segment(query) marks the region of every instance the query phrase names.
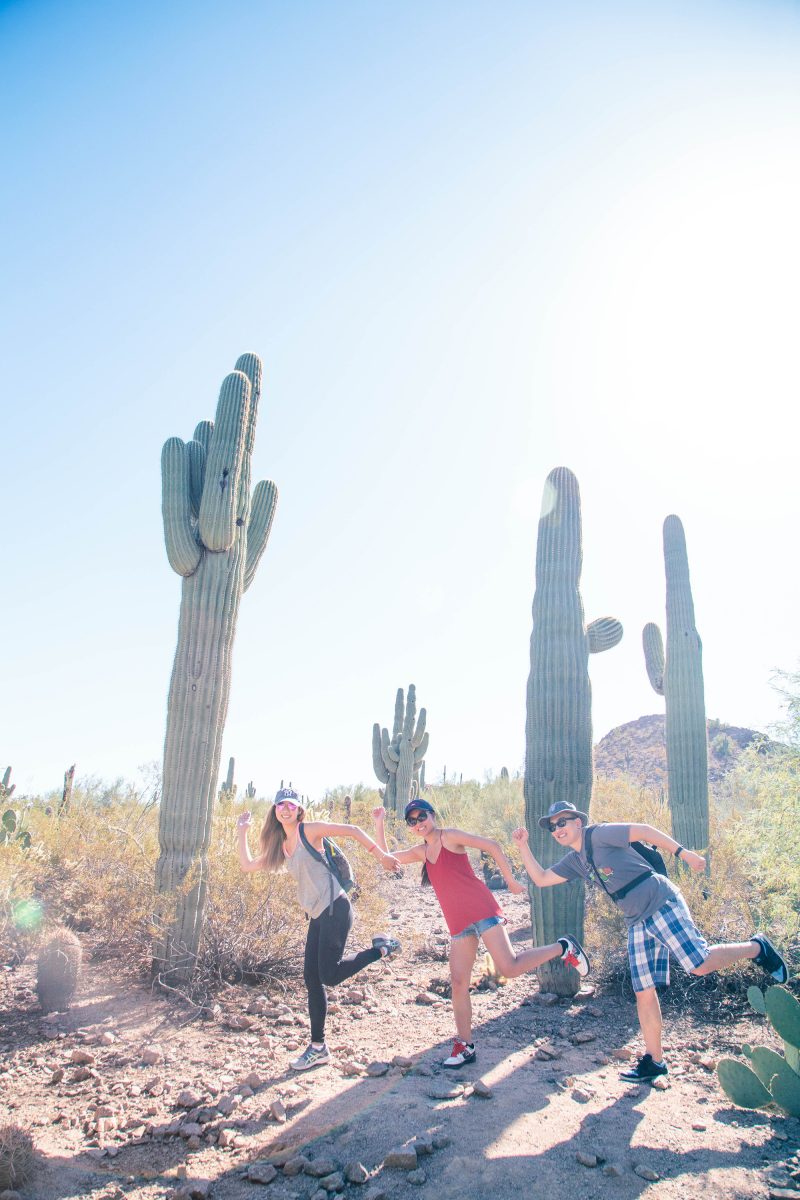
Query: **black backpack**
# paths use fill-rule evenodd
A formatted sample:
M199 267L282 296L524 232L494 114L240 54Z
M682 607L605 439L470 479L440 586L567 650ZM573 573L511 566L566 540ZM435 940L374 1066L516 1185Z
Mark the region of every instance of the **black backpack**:
M639 841L630 842L630 848L636 852L642 859L647 868L621 888L614 892L610 891L595 864L592 852L592 834L594 826L587 826L584 832L584 847L587 860L595 876L612 901L617 903L636 887L654 874L667 876L666 866L663 857L655 846Z
M304 825L301 821L298 827L301 841L312 857L326 866L331 875L331 899L329 913L332 908L334 900L333 893L333 878L337 881L345 894L349 893L355 889L355 878L352 866L341 848L334 840L328 837L323 837L323 852L321 853L314 848L307 838L304 829ZM357 888L354 892L354 899L357 894Z

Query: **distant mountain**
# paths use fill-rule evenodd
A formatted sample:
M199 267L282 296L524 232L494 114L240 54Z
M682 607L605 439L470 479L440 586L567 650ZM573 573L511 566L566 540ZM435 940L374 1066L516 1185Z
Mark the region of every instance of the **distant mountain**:
M613 729L598 742L594 750L595 774L610 777L626 774L648 787L659 788L666 787L667 769L665 731L665 718L662 713L642 717ZM744 749L762 735L753 730L725 724L717 720L708 720L707 724L709 748L709 778L712 782L721 779L733 766Z

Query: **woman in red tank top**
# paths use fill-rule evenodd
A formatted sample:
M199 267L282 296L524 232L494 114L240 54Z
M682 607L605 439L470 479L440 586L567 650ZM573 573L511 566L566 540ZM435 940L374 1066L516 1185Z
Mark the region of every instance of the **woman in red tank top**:
M410 801L405 810L405 822L422 840L420 846L392 852L400 863L423 862L423 879L433 886L451 935L449 963L456 1034L451 1054L442 1065L454 1069L475 1061L476 1053L472 1037L472 1014L469 984L481 937L499 973L510 978L532 971L546 961L559 957L576 968L582 977L589 973L588 957L574 938L564 936L551 945L515 952L504 927L506 921L492 891L474 874L466 849L473 848L491 855L512 894L523 894L527 889L515 879L510 863L497 841L456 829L438 827L434 809L428 801L420 799ZM383 807L373 809L377 843L387 851Z

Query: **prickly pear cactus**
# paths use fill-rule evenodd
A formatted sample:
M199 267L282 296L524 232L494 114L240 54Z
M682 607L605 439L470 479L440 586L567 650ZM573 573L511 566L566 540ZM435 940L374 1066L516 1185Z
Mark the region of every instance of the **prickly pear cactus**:
M690 849L705 850L709 839L708 794L708 757L701 640L696 628L684 529L678 516L669 515L664 522L663 533L666 586L667 643L665 656L660 629L650 622L643 630L643 644L647 673L654 690L665 697L668 792L674 838Z
M43 1013L68 1010L76 988L82 962L82 947L76 935L67 929L59 929L50 936L43 946L38 957L36 991Z
M154 950L154 973L175 982L189 978L198 951L207 884L207 856L231 681L231 658L241 596L251 583L267 543L278 495L273 482L258 482L251 496L250 475L262 371L260 359L245 353L222 384L215 421L201 421L189 443L170 437L162 451L162 506L167 554L171 566L183 578L178 640L169 692L159 832L160 854L156 869L156 887L165 900L161 919L165 929ZM169 903L175 908L166 916Z
M567 468L558 467L547 476L538 533L529 676L527 688L526 751L524 786L527 825L532 852L547 867L562 854L550 834L538 826L538 820L556 800L570 801L581 811L588 811L592 786L591 688L588 669L589 654L612 648L622 637L622 625L613 618L602 618L586 626L579 587L582 563L582 533L580 495L577 479ZM535 944L545 945L566 933L582 938L584 893L581 881L572 881L556 888L530 889ZM574 995L580 986L577 972L556 960L538 969L541 989L563 995Z
M742 1047L750 1065L735 1059L723 1059L718 1063L717 1072L721 1088L736 1105L747 1108L759 1108L774 1103L793 1116L800 1117L800 1004L791 993L781 987L769 987L765 993L756 988L749 989L748 998L756 1011L766 1016L776 1033L784 1040L784 1056L767 1047Z
M373 727L373 766L378 779L384 783L384 807L402 816L406 804L420 793L420 773L429 742L429 736L425 729L426 719L426 709L422 708L416 721L416 696L415 685L408 686L407 701L401 687L397 692L392 736L377 723Z

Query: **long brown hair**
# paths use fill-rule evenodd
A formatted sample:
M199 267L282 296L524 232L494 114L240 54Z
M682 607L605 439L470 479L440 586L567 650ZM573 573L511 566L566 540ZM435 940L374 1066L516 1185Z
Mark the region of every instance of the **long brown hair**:
M283 853L283 844L286 839L286 833L276 814L275 806L272 804L263 825L259 837L263 870L279 870L285 863L285 857ZM298 806L298 823L304 819L305 810Z

